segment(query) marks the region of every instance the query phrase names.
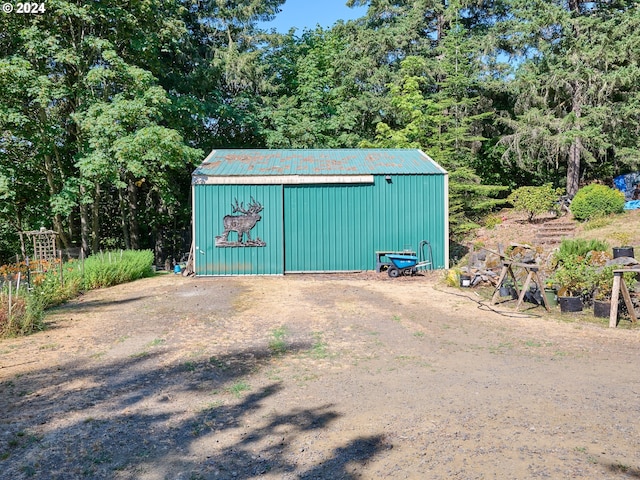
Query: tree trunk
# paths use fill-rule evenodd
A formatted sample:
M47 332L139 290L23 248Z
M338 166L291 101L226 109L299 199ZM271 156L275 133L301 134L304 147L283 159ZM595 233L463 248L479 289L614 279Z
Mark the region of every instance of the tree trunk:
M569 149L567 169L567 187L566 185L567 194L572 197L579 190L582 146L582 139L577 135L573 140ZM580 130L580 126L581 112L583 100L582 95L582 86L577 80L573 86L572 103L572 113L574 117L574 121L573 130Z
M128 183L127 190L127 196L129 215L128 222L129 220L129 229L131 248L135 250L140 248L139 239L140 241L139 224L137 216L138 204L137 191L138 189L133 180Z
M128 215L126 202L125 202L123 189L119 188L118 191L119 203L121 218L121 225L123 237L125 245L125 249L131 249L131 245L129 232Z
M86 192L84 185L80 185L80 199L79 206L80 216L81 238L81 248L87 255L90 251L89 246L89 220L88 205L82 200Z
M567 195L573 197L579 188L580 172L580 166L581 162L580 158L582 149L582 143L580 138L576 138L571 145L569 151L569 155L567 169L567 185L566 187Z
M94 193L94 199L92 207L92 219L91 238L92 250L96 253L99 249L100 227L100 216L99 218L100 205L101 193L99 185L96 185Z
M58 193L55 183L53 170L52 159L50 155L44 155L44 165L50 196L52 197ZM58 234L58 239L64 248L66 249L70 248L70 242L65 230L61 214L57 214L53 216L54 229Z

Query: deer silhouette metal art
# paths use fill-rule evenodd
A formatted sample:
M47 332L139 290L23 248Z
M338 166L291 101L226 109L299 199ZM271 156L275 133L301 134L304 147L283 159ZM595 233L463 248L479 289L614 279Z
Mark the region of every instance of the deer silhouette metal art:
M262 217L258 214L263 210L263 206L252 197L251 201L246 209L243 202L239 204L236 197L234 206L232 203L232 213L241 213L241 215L227 215L223 217L223 222L224 230L222 234L215 237L216 241L216 246L220 247L239 246L266 246L266 243L259 238L251 239L250 232ZM238 238L237 242L232 242L228 241L229 233L233 231L237 232Z

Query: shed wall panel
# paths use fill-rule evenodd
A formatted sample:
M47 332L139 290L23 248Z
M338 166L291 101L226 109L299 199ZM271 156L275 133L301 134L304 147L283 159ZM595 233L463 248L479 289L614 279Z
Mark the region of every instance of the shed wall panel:
M445 175L394 175L389 184L383 176L376 176L373 185L326 185L284 186L285 271L325 271L370 270L375 268L375 251L416 249L421 240L428 240L432 247L434 268L446 268L448 234L446 212L447 197Z
M214 275L283 274L283 233L282 214L283 210L281 185L194 185L193 206L194 236L195 245L194 257L196 275ZM262 205L261 218L250 232L252 239L261 238L267 246L220 247L215 245L215 238L224 232L223 219L226 215L233 215L232 204L236 199L247 207L252 197ZM229 235L229 241L237 240L237 233L232 231Z

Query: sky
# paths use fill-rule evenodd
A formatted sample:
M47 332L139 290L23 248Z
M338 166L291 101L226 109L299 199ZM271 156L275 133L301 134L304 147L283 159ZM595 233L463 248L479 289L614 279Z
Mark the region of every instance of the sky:
M324 28L330 27L335 24L337 20L341 19L346 21L364 16L366 12L366 7L349 8L345 5L347 0L287 0L281 7L281 12L277 14L275 20L262 24L262 28L269 29L274 28L281 33L287 33L291 27L299 29L297 33L301 33L305 28L310 29L314 29L318 24Z

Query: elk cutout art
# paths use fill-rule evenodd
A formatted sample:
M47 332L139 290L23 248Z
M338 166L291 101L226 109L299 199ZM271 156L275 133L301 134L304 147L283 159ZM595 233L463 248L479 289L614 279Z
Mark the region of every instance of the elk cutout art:
M241 215L227 215L223 217L223 222L224 230L222 234L215 237L215 243L216 247L246 247L250 246L257 247L263 247L267 244L259 238L251 239L250 232L262 217L258 214L263 210L263 206L250 196L251 202L245 210L243 202L239 204L236 197L234 206L232 203L232 213L241 213ZM234 242L228 240L229 233L233 231L238 234L238 240ZM243 240L246 235L246 241Z

